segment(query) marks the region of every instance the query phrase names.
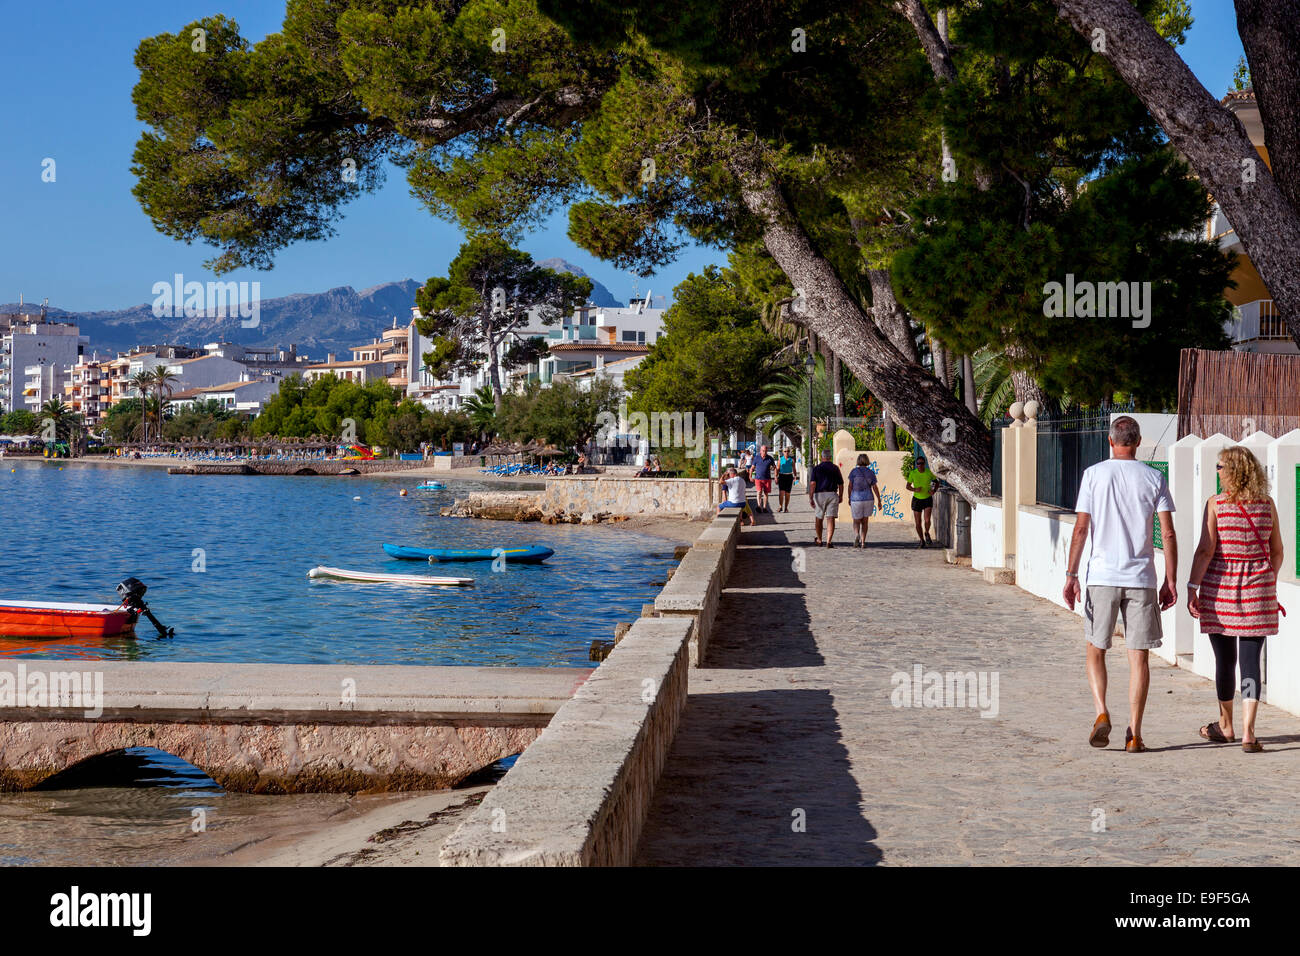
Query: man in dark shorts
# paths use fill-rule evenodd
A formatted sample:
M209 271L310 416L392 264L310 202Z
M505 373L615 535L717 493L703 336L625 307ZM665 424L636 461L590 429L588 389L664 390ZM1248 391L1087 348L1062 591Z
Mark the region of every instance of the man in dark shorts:
M824 521L826 529L824 547L831 548L836 516L843 499L844 478L838 466L833 463L831 450L827 449L821 452L821 462L813 468L809 478L809 500L815 514L815 545L823 545L822 534Z
M753 478L757 494L757 511L771 513L769 501L772 484L772 477L776 467L776 460L769 454L767 445L761 445L757 456L753 459Z
M777 473L779 512L788 512L790 496L794 483L797 479L797 471L793 451L788 447L783 450L779 460Z

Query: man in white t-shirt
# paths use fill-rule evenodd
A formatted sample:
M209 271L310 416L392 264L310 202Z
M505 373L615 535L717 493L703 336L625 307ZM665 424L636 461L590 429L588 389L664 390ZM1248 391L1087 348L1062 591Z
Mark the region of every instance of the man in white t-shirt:
M1081 595L1078 568L1085 544L1091 539L1091 553L1086 572L1085 631L1087 638L1087 671L1098 715L1088 741L1094 747L1107 747L1111 725L1106 705L1107 677L1105 652L1109 649L1117 618L1122 618L1130 665L1129 699L1131 720L1124 745L1127 752L1145 752L1140 730L1149 686L1149 650L1162 645L1161 612L1176 604L1177 549L1172 517L1174 505L1165 475L1135 458L1141 435L1136 420L1122 415L1112 423L1109 438L1113 458L1085 469L1080 486L1063 596L1071 611ZM1160 523L1166 573L1158 592L1154 561L1153 522L1156 514Z
M746 485L744 479L739 476L734 466L729 466L723 474L720 483L720 490L726 497L718 506L719 513L728 508L740 508L743 523L751 525L756 522L746 502Z

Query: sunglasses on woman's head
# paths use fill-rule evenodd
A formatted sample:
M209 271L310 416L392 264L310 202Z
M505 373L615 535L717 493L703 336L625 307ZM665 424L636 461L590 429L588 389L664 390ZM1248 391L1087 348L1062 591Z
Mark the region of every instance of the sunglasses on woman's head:
M1216 464L1216 471L1219 471L1223 468L1222 464Z

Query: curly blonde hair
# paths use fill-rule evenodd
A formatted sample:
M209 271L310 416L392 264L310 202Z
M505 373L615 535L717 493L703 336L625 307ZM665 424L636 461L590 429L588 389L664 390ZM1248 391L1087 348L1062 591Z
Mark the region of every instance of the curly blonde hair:
M1220 481L1226 500L1231 502L1268 500L1269 496L1268 480L1264 468L1250 451L1240 446L1232 446L1222 449L1218 456L1218 461L1222 468L1219 473Z

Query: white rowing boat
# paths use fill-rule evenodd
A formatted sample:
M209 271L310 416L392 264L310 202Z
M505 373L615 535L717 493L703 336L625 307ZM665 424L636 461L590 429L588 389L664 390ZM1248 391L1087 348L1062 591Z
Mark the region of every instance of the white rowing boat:
M318 566L308 571L308 578L334 578L361 582L451 586L468 586L473 584L473 578L455 577L445 577L421 575L410 575L356 571L323 566Z

